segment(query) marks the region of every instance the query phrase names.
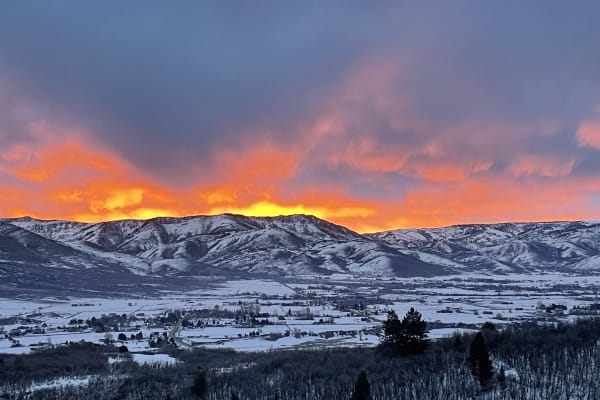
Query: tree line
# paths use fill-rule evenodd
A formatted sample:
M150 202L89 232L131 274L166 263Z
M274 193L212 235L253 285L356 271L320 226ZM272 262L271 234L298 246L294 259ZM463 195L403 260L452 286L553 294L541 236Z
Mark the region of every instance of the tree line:
M580 399L600 399L600 351L597 344L600 339L600 319L577 320L573 323L545 324L527 323L499 328L487 322L478 332L460 334L434 341L428 339L426 324L417 310L412 309L401 319L391 311L382 326L381 344L376 348L346 348L315 350L286 350L261 353L243 353L200 349L189 351L170 349L170 354L181 362L167 367L134 364L131 360L111 365L107 362L110 346L76 345L23 356L0 355L0 397L4 390L9 398L42 400L53 399L98 399L159 400L172 399L237 400L347 400L446 399L451 400L474 399ZM67 375L94 375L88 386L56 388L31 392L27 390L31 381Z

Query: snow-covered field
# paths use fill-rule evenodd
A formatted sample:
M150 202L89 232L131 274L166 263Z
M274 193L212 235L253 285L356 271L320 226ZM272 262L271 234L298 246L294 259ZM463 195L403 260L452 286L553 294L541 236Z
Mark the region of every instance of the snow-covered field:
M472 331L487 321L499 324L531 320L555 321L571 319L594 312L589 306L598 303L596 293L600 283L600 277L554 274L540 275L464 276L437 278L347 281L343 276L282 282L267 280L230 281L211 289L181 293L167 292L156 298L87 298L23 300L0 299L0 353L25 353L41 348L73 342L113 343L126 346L136 362L150 362L154 355L142 354L168 344L186 348L203 346L211 348L231 348L243 351L265 351L279 348L337 346L373 346L379 342L378 330L391 308L401 316L412 306L421 312L431 328L430 337L438 338L450 335L457 331Z

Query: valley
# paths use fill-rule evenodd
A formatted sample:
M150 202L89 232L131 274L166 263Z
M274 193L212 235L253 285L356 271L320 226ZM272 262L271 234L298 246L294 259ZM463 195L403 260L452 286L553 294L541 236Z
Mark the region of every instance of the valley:
M268 392L269 388L242 384L244 371L279 371L269 360L277 356L288 363L298 354L311 358L317 352L343 358L346 351L355 360L379 358L377 349L388 311L393 310L402 317L412 306L423 315L435 351L453 346L465 351L464 344L485 326L509 336L534 321L540 330L571 322L575 328L600 313L600 225L592 222L571 222L453 226L445 228L400 230L365 235L311 216L255 218L226 214L215 216L118 221L94 224L26 218L0 220L0 358L16 368L23 362L28 373L21 373L19 386L0 388L7 393L34 393L69 392L73 399L85 392L102 393L124 385L132 373L145 393L159 374L186 374L184 387L157 384L157 391L187 391L194 365L208 365L212 384L234 375L240 390ZM62 358L56 371L30 369L54 354ZM452 363L463 362L460 353L440 351ZM453 367L447 371L457 371L453 381L460 382L465 372ZM82 354L94 354L95 359L79 358ZM76 374L67 371L77 361Z
M525 321L564 321L597 313L600 264L600 225L590 222L466 225L445 228L400 230L364 235L306 214L264 218L226 215L118 221L94 224L21 218L0 220L0 351L18 354L67 342L118 343L133 353L156 353L168 346L189 349L200 347L256 351L289 348L312 348L377 345L381 324L390 308L402 316L410 306L417 308L428 322L432 339L463 331L477 330L485 321L500 325Z
M366 279L359 281L338 276L297 278L279 281L254 279L213 282L210 288L184 292L165 291L156 297L145 296L111 297L48 297L36 299L3 299L0 314L0 353L20 354L72 342L125 345L130 353L151 355L168 352L170 348L192 349L201 347L245 351L265 351L289 348L322 348L354 346L374 346L378 344L381 326L391 308L402 316L411 306L420 311L428 323L430 339L446 337L458 332L476 332L486 321L498 325L529 321L548 322L567 321L598 314L600 303L597 296L600 277L591 275L541 274L537 275L510 275L502 277L478 276L449 276L441 278Z

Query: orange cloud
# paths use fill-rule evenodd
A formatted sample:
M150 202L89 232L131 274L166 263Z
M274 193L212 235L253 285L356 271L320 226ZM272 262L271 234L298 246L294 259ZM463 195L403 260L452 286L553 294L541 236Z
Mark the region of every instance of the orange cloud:
M268 216L301 213L312 214L362 232L407 227L440 226L461 223L599 218L600 206L588 200L600 192L600 180L571 177L576 163L576 157L561 159L537 155L518 155L504 172L493 172L494 155L480 150L512 150L514 143L503 143L510 131L516 138L536 132L549 136L556 128L551 122L521 126L483 121L461 122L429 135L439 127L412 114L410 100L390 88L390 82L398 78L399 71L392 65L359 67L323 104L318 113L287 132L295 140L290 144L269 140L269 133L248 135L254 142L237 143L235 147L215 149L205 171L192 166L186 172L193 176L190 187L182 188L148 175L112 151L90 140L91 135L41 121L28 127L34 143L17 143L0 151L0 215L69 219L91 222L117 219L210 214L229 212L260 216ZM576 132L580 145L600 148L600 124L586 123ZM371 119L373 113L384 122L381 126ZM380 137L376 134L382 126L388 136ZM330 169L334 178L321 179ZM472 146L463 152L462 144Z
M15 175L19 178L36 182L42 182L55 177L70 169L80 171L93 171L93 172L105 170L111 168L111 161L100 154L84 147L81 143L77 143L73 138L59 144L36 150L27 149L22 146L16 147L8 151L8 157L18 161L20 165L15 170ZM24 154L29 154L28 158Z
M297 150L291 150L285 151L276 147L268 143L256 144L252 147L239 151L224 151L219 154L218 170L220 174L229 177L236 177L241 180L248 179L252 179L287 178L293 176L297 169L301 153Z
M27 162L30 159L32 151L29 146L18 144L20 145L15 145L3 151L0 155L3 161L10 164Z
M288 205L284 204L279 204L268 201L260 201L244 207L235 207L214 208L209 211L209 214L234 213L261 217L268 216L299 214L307 214L314 215L321 218L332 220L346 218L363 218L368 217L374 214L375 210L365 207L338 207L331 209L326 207L297 204Z
M9 172L16 178L20 179L26 189L6 191L11 196L1 196L0 213L9 216L29 215L41 218L71 219L87 222L132 218L143 219L159 216L179 216L195 214L212 214L229 212L260 216L305 213L329 219L341 219L364 218L374 214L376 210L371 206L364 206L348 198L344 199L337 194L321 192L311 193L308 199L297 198L284 200L278 192L278 184L296 174L301 153L288 152L268 144L263 147L234 152L223 152L214 168L216 172L208 183L186 190L170 187L145 175L114 154L95 146L86 145L82 137L61 139L56 137L53 144L39 149L28 148L11 151L6 158L17 162ZM4 197L11 197L11 202L4 201Z
M572 168L571 162L549 160L543 157L521 157L511 167L511 173L521 176L552 176L558 179L545 183L529 182L527 186L507 176L476 176L477 172L489 170L491 163L477 162L461 167L442 164L429 166L425 164L416 167L423 184L405 190L405 194L394 200L379 199L375 196L350 194L344 182L325 188L313 187L287 192L281 188L296 174L302 163L302 152L293 152L288 158L284 150L271 146L226 154L217 166L223 169L210 180L189 189L174 188L145 175L114 154L71 138L34 153L33 166L19 162L12 172L15 178L22 178L24 169L31 168L45 173L33 174L37 179L22 179L20 187L10 186L0 188L0 214L7 216L29 215L41 218L73 219L86 222L132 218L143 219L159 216L178 216L229 212L260 216L282 215L299 213L312 214L363 232L405 227L438 226L459 223L591 218L598 209L586 202L586 196L600 192L600 180L565 179Z
M111 193L104 199L94 199L90 204L90 208L92 212L97 212L105 210L112 210L126 208L124 207L136 206L142 203L144 194L144 190L140 188L132 188L128 189L115 191Z
M429 227L444 226L461 223L488 223L514 221L533 221L556 220L585 219L594 214L594 206L585 202L586 185L592 182L570 182L563 181L550 184L538 184L531 182L527 185L505 178L496 177L487 179L473 179L461 184L439 185L430 186L410 192L398 206L400 210L389 225L399 227Z

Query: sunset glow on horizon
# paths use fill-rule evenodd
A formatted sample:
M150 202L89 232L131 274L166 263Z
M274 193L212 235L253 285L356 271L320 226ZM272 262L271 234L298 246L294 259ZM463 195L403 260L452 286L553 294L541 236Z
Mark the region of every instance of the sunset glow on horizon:
M311 188L301 193L285 193L286 181L294 171L268 164L269 157L257 161L254 153L237 155L239 168L224 169L203 185L184 187L171 186L151 177L110 153L100 151L97 146L87 147L73 138L59 144L54 137L50 146L41 146L40 151L20 145L2 153L2 159L11 159L12 169L3 171L20 184L2 190L2 215L9 217L29 216L42 219L63 219L84 222L100 222L124 219L146 219L169 216L212 215L228 213L260 217L299 214L309 214L343 225L360 232L370 232L398 228L444 226L463 223L589 219L595 210L582 209L577 190L593 193L600 189L600 180L564 181L571 166L537 159L520 159L499 177L477 177L486 166L461 169L455 166L425 167L422 171L408 171L421 177L423 184L397 201L352 196L343 183L326 188ZM531 175L549 178L554 173L553 183L535 183ZM526 179L533 187L525 187L514 183L515 178ZM564 212L566 203L573 205L573 213ZM276 164L284 161L273 154L270 160Z
M0 17L0 217L30 216L42 219L65 219L85 222L229 213L257 216L310 214L361 232L418 227L437 227L455 224L600 219L600 53L596 47L600 31L592 13L549 3L541 15L534 4L510 11L511 7L460 1L454 4L394 6L364 9L349 6L345 13L273 7L253 8L242 17L213 6L188 4L192 10L166 12L150 4L142 13L134 7L106 7L101 14L82 3L39 4L34 11L16 3ZM131 24L144 27L143 34L131 34Z

